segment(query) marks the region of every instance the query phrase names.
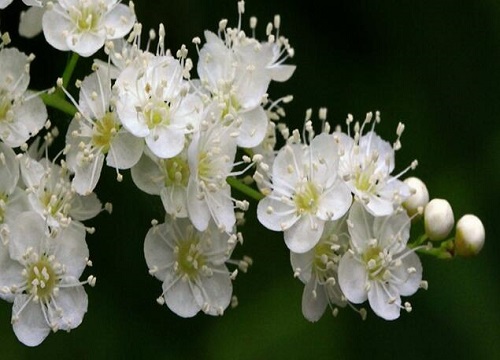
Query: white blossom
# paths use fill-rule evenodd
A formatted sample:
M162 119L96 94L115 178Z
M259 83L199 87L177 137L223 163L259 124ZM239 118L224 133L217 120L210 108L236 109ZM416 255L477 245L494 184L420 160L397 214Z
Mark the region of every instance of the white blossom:
M402 173L396 176L391 175L395 167L395 152L390 143L384 140L372 130L363 135L363 128L373 121L373 126L380 121L378 112L375 119L372 119L373 114L369 112L361 128L356 122L354 138L338 131L334 133L343 154L339 166L339 173L354 194L366 207L369 212L376 216L382 216L389 215L407 199L411 194L409 186L398 178ZM416 166L414 162L411 167Z
M350 302L358 304L368 300L371 308L379 316L387 320L393 320L399 317L401 308L411 311L410 303L401 304L401 296L409 296L414 294L420 286L422 275L422 267L418 257L413 250L407 247L409 236L411 220L404 210L397 211L388 216L378 217L372 216L358 200L352 204L348 218L348 228L351 240L349 250L343 254L338 266L338 278L340 287L346 297Z
M144 144L142 139L134 136L125 130L116 114L114 107L111 105L112 101L111 81L106 71L99 70L84 78L81 84L78 107L79 111L70 124L66 137L66 143L69 148L66 155L68 168L75 173L71 183L78 194L85 195L91 193L95 187L100 177L102 167L105 161L108 166L113 167L117 170L131 168L139 159L143 151Z
M174 219L168 216L165 223L153 226L148 232L145 239L144 248L145 257L150 273L163 282L163 292L157 302L164 303L176 314L183 317L191 317L197 314L200 310L209 315L221 315L231 302L232 290L231 274L225 264L230 258L235 243L229 241L231 236L219 230L212 220L205 231L201 232L197 231L187 219Z
M0 297L13 303L12 314L12 324L15 334L22 343L29 346L37 346L53 331L62 330L69 331L80 325L87 310L88 302L87 295L82 285L86 283L78 280L85 268L89 254L85 239L85 231L83 227L74 225L50 234L44 219L34 212L24 212L18 216L11 229L11 236L8 245L0 244ZM96 281L91 277L87 280L92 284Z
M218 226L227 231L231 231L236 221L234 210L234 201L231 195L231 188L226 180L232 173L237 147L235 137L231 135L233 127L218 123L220 109L215 106L206 110L205 119L199 132L195 133L188 149L188 161L190 172L187 193L187 203L189 217L196 228L200 231L206 230L212 217Z
M203 106L201 99L198 95L188 92L189 85L183 78L183 68L180 62L169 54L147 57L140 57L145 61L135 61L125 68L118 78L115 85L118 91L117 112L121 121L126 129L136 137L144 138L147 145L154 154L161 158L170 158L179 154L185 146L185 135L198 127Z
M85 57L93 55L104 45L105 41L123 37L131 30L136 19L132 2L128 7L117 0L60 0L51 5L44 14L42 20L43 32L47 42L56 49L63 51L71 50Z
M0 73L0 139L6 144L11 147L18 147L22 145L38 132L43 126L47 119L47 112L44 104L40 98L35 94L27 90L29 85L30 77L29 73L30 63L33 59L33 56L28 56L13 48L0 48L0 67L2 70Z
M269 229L276 231L283 231L286 245L292 252L303 253L312 249L318 242L322 234L324 225L327 220L337 220L347 212L352 202L352 197L348 188L338 177L338 149L332 136L324 133L315 137L309 145L303 144L288 144L280 150L274 162L272 172L272 192L259 202L257 210L257 215L260 222Z
M90 219L96 216L102 209L101 203L94 192L84 196L77 194L72 186L70 179L70 174L67 168L51 162L44 158L39 161L34 160L26 154L21 159L21 175L27 189L29 201L33 210L46 219L48 225L55 228L64 227L70 224L72 220L81 221Z

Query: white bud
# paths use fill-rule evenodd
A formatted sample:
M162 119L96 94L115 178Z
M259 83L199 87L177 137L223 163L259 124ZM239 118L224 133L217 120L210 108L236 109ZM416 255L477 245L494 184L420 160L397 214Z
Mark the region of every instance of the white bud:
M424 212L424 217L425 231L428 237L432 240L437 241L445 239L451 231L454 225L454 217L452 208L448 201L443 199L432 199L426 206Z
M413 216L419 212L418 208L425 208L429 201L429 195L428 190L425 184L419 178L415 177L409 177L403 181L411 188L412 194L403 204L403 205L407 211L409 216Z
M468 214L461 217L458 221L456 226L455 245L455 252L457 255L467 257L477 255L483 247L485 239L485 230L482 222L476 215Z

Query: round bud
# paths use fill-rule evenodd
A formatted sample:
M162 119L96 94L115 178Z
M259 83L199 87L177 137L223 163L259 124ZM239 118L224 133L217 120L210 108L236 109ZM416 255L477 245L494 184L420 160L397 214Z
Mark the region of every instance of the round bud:
M461 217L458 221L456 226L455 245L455 252L457 255L467 257L477 255L483 247L485 239L485 230L483 224L479 218L474 215L468 214Z
M425 231L428 237L432 240L437 241L445 239L449 234L453 228L454 224L454 215L451 206L447 200L441 199L432 199L426 206L424 212L424 219Z
M418 213L420 208L423 210L429 201L429 194L425 183L416 177L409 177L403 181L410 187L412 195L407 199L403 203L404 208L406 209L409 216L413 216Z

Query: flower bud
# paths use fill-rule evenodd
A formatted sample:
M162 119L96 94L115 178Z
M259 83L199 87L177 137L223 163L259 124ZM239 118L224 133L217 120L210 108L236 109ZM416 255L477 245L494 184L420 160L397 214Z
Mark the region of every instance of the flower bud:
M404 180L404 181L410 188L412 192L411 196L402 203L407 212L410 217L418 213L420 208L424 209L429 201L429 194L426 185L419 178L415 177L410 177Z
M451 231L454 225L454 217L452 208L448 201L443 199L432 199L426 206L424 212L424 219L425 231L428 237L432 240L437 241L445 239Z
M485 229L480 219L476 215L468 214L461 217L458 221L456 226L455 245L455 252L457 255L467 257L477 255L483 247L485 239Z

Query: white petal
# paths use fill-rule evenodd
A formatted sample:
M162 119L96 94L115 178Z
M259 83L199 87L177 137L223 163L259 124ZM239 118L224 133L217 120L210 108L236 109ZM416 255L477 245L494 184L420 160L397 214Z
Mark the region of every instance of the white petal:
M352 202L352 195L346 184L340 181L337 181L321 195L318 205L318 209L317 216L324 220L337 220L346 214L350 207Z
M122 4L117 4L113 6L111 11L106 14L103 20L107 29L112 30L111 33L108 31L107 39L117 39L122 37L126 35L132 28L136 19L135 15L129 6Z
M294 272L299 269L300 269L298 278L305 284L309 282L311 278L312 272L312 266L314 259L315 253L313 248L309 251L304 253L300 253L290 252L290 260L292 268Z
M173 280L174 278L169 275L163 284L163 291L168 290L164 296L166 304L169 308L171 310L179 316L186 318L195 316L200 311L203 304L203 298L200 289L189 282L181 279Z
M392 320L396 319L400 316L400 312L401 300L399 295L397 291L394 287L389 284L385 285L377 281L371 282L371 287L368 293L368 298L370 306L375 313L379 316L386 320Z
M160 193L161 200L166 212L167 213L176 217L188 217L187 202L187 188L183 186L173 185L171 186L163 188Z
M91 162L80 163L79 166L74 167L75 174L72 180L72 185L76 192L81 195L87 195L91 193L96 186L100 177L103 165L104 159L104 155L100 152L96 154Z
M190 179L188 184L187 195L187 204L189 217L193 224L199 231L203 231L207 229L211 216L210 210L208 206L206 201L198 198L199 195L195 179Z
M293 74L296 68L296 66L295 65L283 64L285 65L273 66L269 68L271 78L273 81L282 82L287 81Z
M43 14L42 23L43 31L46 41L53 47L57 49L62 51L66 51L70 49L67 43L65 34L71 30L72 24L70 20L59 14L65 11L59 4L55 3L53 9L47 11Z
M49 313L49 321L54 322L60 330L64 330L68 331L77 327L80 325L87 310L88 306L88 297L82 285L73 286L61 289L57 297L57 305L61 310L61 316L57 316L57 314L53 312ZM75 284L79 281L76 279L66 279L69 281L65 281L65 284Z
M373 227L374 217L366 211L363 205L358 201L354 201L349 211L348 220L352 225L348 227L349 232L352 241L357 250L362 252L368 245L368 241L374 238Z
M291 251L298 253L303 253L310 250L318 243L324 228L324 221L307 214L300 217L291 227L284 231L284 239L287 246Z
M207 204L209 208L215 223L225 231L229 232L232 231L236 221L234 210L234 206L230 196L231 188L228 186L223 188L219 189L215 192L207 191L205 195L207 200Z
M92 218L99 214L102 209L102 205L94 192L90 194L85 196L78 195L74 197L71 208L69 214L74 220L84 221Z
M415 252L410 252L406 254L402 261L402 265L396 269L392 269L394 276L402 280L402 283L395 283L400 295L404 296L408 296L412 295L419 289L422 278L422 266L419 258ZM411 268L413 269L410 272L407 270Z
M341 290L349 301L358 304L367 300L367 293L365 288L367 279L367 275L365 267L359 260L355 259L353 255L350 252L346 252L342 257L339 263L338 272L338 279Z
M307 282L304 288L302 298L302 312L304 317L311 322L315 322L319 320L325 311L327 307L328 303L328 299L325 291L322 285L317 284L316 278L314 275L309 282ZM315 290L315 293L312 292Z
M8 91L8 96L12 99L18 98L24 94L28 87L30 79L29 73L26 73L26 65L29 64L27 55L14 48L3 48L0 52L0 67L2 70L0 73L0 80L1 88Z
M7 195L13 192L18 182L20 173L19 170L19 163L13 150L2 142L0 142L0 152L3 156L3 159L0 163L0 193Z
M65 275L78 279L81 275L86 266L87 260L89 256L89 251L85 239L86 233L84 227L76 223L71 223L69 226L59 229L57 235L54 239L50 239L52 254L54 255L58 262L64 265L66 269Z
M42 19L45 9L41 7L32 7L24 11L22 11L20 15L20 21L18 30L20 35L27 38L32 38L39 34L42 30Z
M291 227L299 218L296 213L295 206L278 200L273 198L272 194L260 200L257 207L257 215L259 222L267 228L274 231L283 231Z
M215 273L211 276L201 278L199 286L203 288L202 295L203 293L204 302L209 305L208 311L205 313L212 315L218 315L220 310L225 310L230 303L232 295L232 282L230 278L230 275L225 265L221 265L213 269Z
M263 140L267 132L267 128L268 120L267 116L265 112L261 106L258 106L249 111L239 112L238 115L242 121L241 125L239 128L239 135L237 139L237 142L240 147L244 147L249 148L254 147L260 144Z
M141 190L147 193L153 195L159 195L161 190L164 186L163 175L157 163L144 153L140 159L131 169L131 173L132 179L135 185Z
M167 272L171 271L164 265L172 263L175 259L173 251L175 244L174 240L175 236L172 226L168 223L164 223L150 228L145 238L144 245L144 254L147 265L149 269L160 269L152 274L162 281L166 278Z
M43 340L50 334L50 328L45 319L42 312L40 303L36 303L30 301L24 308L19 315L19 319L12 324L14 332L16 335L19 341L28 346L36 346L43 342ZM19 310L23 307L28 300L28 295L20 294L15 298L12 310L13 315L17 314Z
M135 165L139 160L143 152L144 146L144 142L142 138L138 138L124 130L119 132L113 140L110 149L106 158L106 164L111 167L119 169L128 169Z
M185 141L184 130L168 126L157 126L156 128L152 129L150 133L146 138L146 143L150 150L157 156L161 158L171 158L179 154L183 149Z
M9 244L9 249L12 259L20 261L28 248L39 249L46 236L47 227L43 218L38 213L31 211L20 214L12 225Z
M7 245L0 243L0 289L4 287L9 287L13 285L18 285L25 281L25 277L21 275L24 268L19 262L11 259L9 253L9 249ZM15 295L10 293L11 292L5 293L0 290L0 298L10 302L14 301Z

